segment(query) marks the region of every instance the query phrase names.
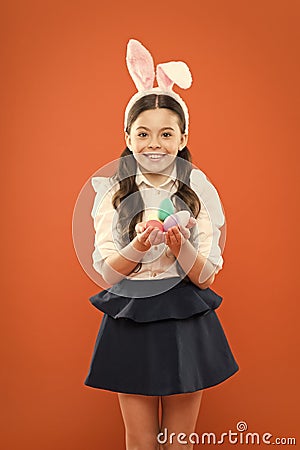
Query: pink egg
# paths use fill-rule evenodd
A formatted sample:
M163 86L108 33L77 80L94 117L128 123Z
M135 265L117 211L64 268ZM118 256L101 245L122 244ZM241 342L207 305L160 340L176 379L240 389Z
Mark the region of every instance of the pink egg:
M153 220L148 220L146 223L146 227L151 226L156 227L154 228L159 228L159 230L164 231L164 228L163 223L157 220L155 220L151 219Z

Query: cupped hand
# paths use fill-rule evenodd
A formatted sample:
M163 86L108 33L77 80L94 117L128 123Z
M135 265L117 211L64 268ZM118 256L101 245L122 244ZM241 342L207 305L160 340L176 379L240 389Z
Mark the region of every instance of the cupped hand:
M157 245L163 242L165 242L165 236L163 232L157 228L156 228L152 226L146 226L146 221L144 221L136 224L135 229L137 236L138 241L148 249L153 245Z
M195 218L191 217L190 217L189 221L185 227L179 225L171 227L166 233L165 240L166 243L174 255L177 256L180 250L182 245L190 238L190 233L189 229L193 227L197 222Z
M190 232L188 228L177 225L179 226L174 226L170 228L169 229L166 233L166 243L172 252L172 253L177 255L179 252L182 246L190 236Z

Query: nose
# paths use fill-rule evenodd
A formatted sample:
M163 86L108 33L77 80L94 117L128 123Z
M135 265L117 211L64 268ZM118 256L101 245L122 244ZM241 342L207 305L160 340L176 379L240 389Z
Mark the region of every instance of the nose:
M161 147L158 141L156 140L158 139L152 138L148 146L150 148L158 148L156 147L160 148Z

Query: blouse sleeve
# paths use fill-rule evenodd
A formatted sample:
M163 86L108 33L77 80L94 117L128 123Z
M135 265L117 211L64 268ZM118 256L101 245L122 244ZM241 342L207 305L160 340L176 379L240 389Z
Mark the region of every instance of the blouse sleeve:
M206 258L216 267L215 274L216 274L222 269L224 260L223 261L222 252L219 244L221 233L221 228L225 223L225 218L220 199L217 190L202 171L198 169L192 169L190 177L190 186L198 196L201 204L201 209L197 218L196 231L196 242L198 242L198 249L202 255Z
M117 248L114 242L113 231L113 226L117 213L112 203L113 191L111 182L108 178L102 177L92 177L91 182L96 194L91 215L93 219L95 232L94 249L92 256L94 269L102 276L102 267L104 262L107 257L117 252Z

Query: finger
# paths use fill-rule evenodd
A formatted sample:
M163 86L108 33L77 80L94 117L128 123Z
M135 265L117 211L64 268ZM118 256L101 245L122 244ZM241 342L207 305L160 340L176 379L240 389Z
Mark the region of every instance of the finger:
M147 227L141 234L141 238L146 240L149 236L150 235L154 228L151 226Z
M159 241L159 243L163 243L165 240L165 233L159 230L157 237Z
M179 235L179 231L177 227L172 227L167 231L169 232L170 242L173 243L177 243L178 241Z
M185 227L180 226L180 231L186 240L187 239L190 237L190 233L189 229L188 229Z
M165 244L168 245L169 245L170 241L169 240L169 235L167 232L165 235Z
M149 240L151 237L151 241L153 245L156 245L160 243L159 232L160 231L155 229L151 234ZM154 232L155 230L155 234Z
M171 240L171 232L169 232L169 229L165 236L166 244L167 245L169 246L172 245Z
M170 230L172 233L172 234L176 235L176 236L180 234L180 230L179 225L177 226L171 227Z
M185 238L182 232L176 227L175 226L173 230L172 230L176 240L177 245L178 244L182 244L185 240Z
M146 228L146 223L144 222L139 222L141 223L137 223L135 227L135 231L138 233L142 233Z
M154 228L150 234L149 236L149 240L151 244L154 244L156 242L157 236L159 230L156 228Z
M155 228L154 228L151 233L151 236L156 237L159 231L159 229Z
M197 222L197 220L195 218L191 217L190 218L186 226L186 228L192 228Z
M145 229L145 228L139 225L136 227L136 231L137 233L141 233L146 230Z

